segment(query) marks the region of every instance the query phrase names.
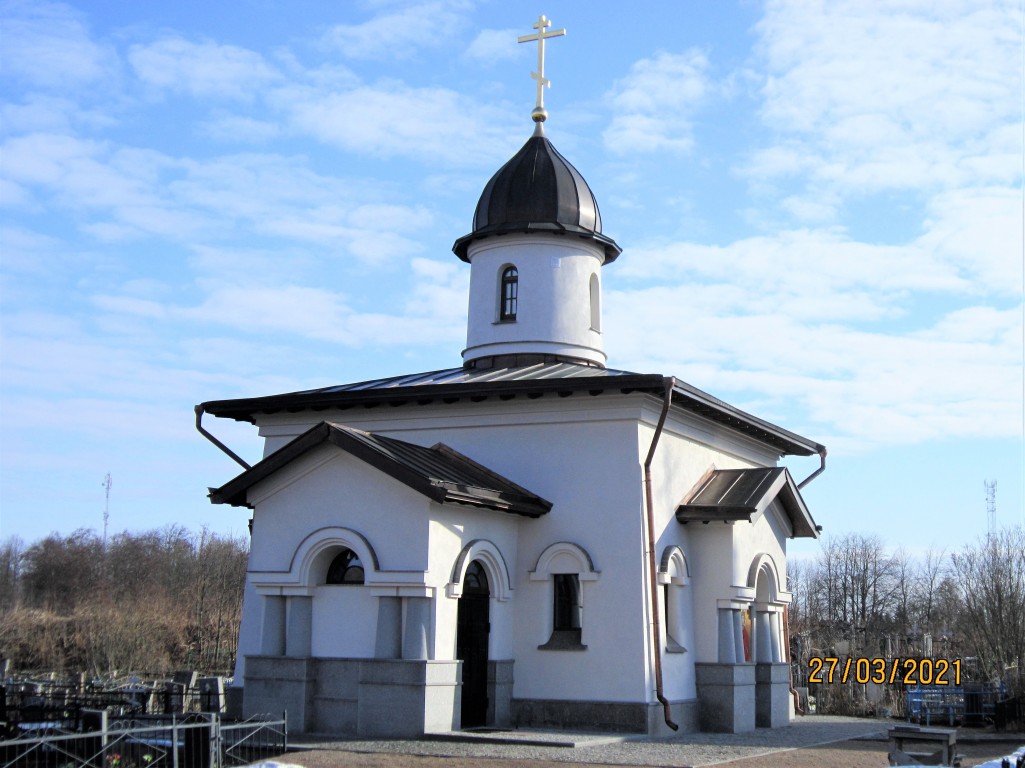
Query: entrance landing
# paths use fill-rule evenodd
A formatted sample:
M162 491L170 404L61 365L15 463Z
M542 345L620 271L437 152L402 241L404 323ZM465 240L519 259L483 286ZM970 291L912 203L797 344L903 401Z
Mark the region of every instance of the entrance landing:
M579 748L600 746L621 743L638 737L634 735L599 733L578 733L562 731L548 731L540 730L479 728L443 733L434 733L423 736L424 741L443 741L473 744L511 745L562 748Z

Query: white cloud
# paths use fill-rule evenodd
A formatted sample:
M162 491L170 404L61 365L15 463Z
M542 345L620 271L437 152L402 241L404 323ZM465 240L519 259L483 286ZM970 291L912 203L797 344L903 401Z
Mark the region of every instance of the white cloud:
M607 347L614 365L628 368L656 362L663 373L672 373L744 407L843 450L867 450L890 444L914 444L938 439L1014 437L1020 424L1022 403L1021 211L1019 191L997 188L950 190L931 199L922 234L901 245L860 242L841 229L797 230L743 239L721 246L675 243L634 249L615 269L640 287L609 293Z
M441 339L450 339L466 329L458 325L456 316L443 304L437 302L411 301L409 314L389 314L382 312L363 312L355 310L346 296L326 289L295 285L275 286L248 286L222 285L214 288L199 305L192 307L176 307L171 310L175 316L194 322L227 326L247 334L280 334L288 338L324 342L351 348L383 346L413 347L436 343ZM437 284L428 273L419 292L429 294ZM451 290L443 284L438 289L445 295ZM144 309L128 303L127 309Z
M72 123L90 122L94 124L109 124L109 119L97 112L85 109L71 100L63 97L56 97L40 93L27 94L22 104L9 102L0 104L0 119L3 123L6 135L12 136L23 133L41 132L46 133L70 133Z
M952 190L937 195L930 201L925 232L915 244L938 258L958 266L977 283L977 290L985 290L996 296L1021 296L1023 256L1023 220L1025 216L1020 189L990 187Z
M674 374L706 390L828 444L839 442L847 449L865 450L888 444L910 444L937 439L1020 436L1022 370L1020 363L1021 338L1020 307L998 310L980 305L945 314L919 332L844 326L790 312L785 302L775 311L738 312L733 305L715 310L729 287L688 285L674 289L654 288L630 293L612 292L607 299L610 356L618 367L659 366L659 373Z
M822 303L821 312L836 319L873 319L893 314L894 309L886 307L903 291L970 292L974 287L957 266L944 260L923 244L915 243L905 246L863 243L852 239L837 230L794 230L736 241L726 246L711 246L688 243L680 243L631 249L630 258L617 267L622 275L648 280L668 280L686 277L741 287L745 290L744 302L760 305L785 301L792 302L801 313Z
M460 11L466 10L468 3L459 0L410 4L392 12L384 13L360 24L334 26L324 37L325 42L347 57L358 59L402 59L411 57L418 49L441 47L452 42L455 33L466 25L465 17Z
M157 152L51 134L34 134L11 139L1 148L5 156L3 188L11 204L54 206L83 214L77 227L104 243L117 243L145 236L165 238L195 247L223 239L223 233L271 235L287 242L323 245L368 262L383 263L419 252L423 247L413 236L431 224L432 214L426 206L384 203L386 188L377 182L319 175L308 168L306 159L260 154L228 155L205 161L179 160Z
M191 248L192 254L189 260L192 271L200 285L239 281L246 283L255 281L270 284L283 284L307 273L317 262L316 254L304 244L274 247L258 246L246 247L235 244L196 244Z
M611 152L624 153L665 151L670 152L688 152L693 144L691 116L704 99L709 87L707 76L708 60L702 52L691 50L684 54L659 53L652 57L635 62L627 76L615 82L607 98L614 113L611 124L603 133L604 144Z
M198 127L200 133L218 141L233 143L264 144L281 136L281 126L274 122L256 119L239 115L219 114L201 123Z
M220 44L210 41L195 43L179 37L169 37L149 44L130 46L128 58L140 79L152 86L191 93L196 96L242 99L252 99L265 87L281 77L259 54L236 46Z
M328 93L302 88L277 91L274 96L274 103L285 111L294 127L322 141L352 152L381 157L409 157L427 166L452 165L467 166L493 160L496 146L507 146L510 134L501 128L507 121L504 112L489 106L482 106L455 91L438 87L414 88L399 82L386 82L345 91Z
M796 219L802 222L814 223L832 221L836 215L838 202L835 195L822 195L803 197L792 195L785 198L781 201L781 206L786 210Z
M981 170L991 173L989 180L1006 179L1008 171L986 163L985 158L1006 150L1002 137L1005 125L1019 123L1019 81L1007 74L1020 68L1020 9L1010 0L981 4L971 0L957 0L941 4L921 0L896 3L884 14L879 5L852 0L824 3L772 0L757 28L766 68L762 119L779 134L779 143L756 152L746 171L756 176L798 170L844 190L929 189L979 182Z
M173 206L165 199L159 182L162 174L175 167L174 161L158 152L117 147L103 142L82 140L71 136L52 134L33 134L10 139L2 148L5 159L3 172L10 182L34 189L37 195L45 194L59 206L91 216L113 216L113 221L85 220L80 226L105 238L117 235L116 239L144 233L181 238L196 232L201 223L192 213Z
M156 301L125 296L101 295L94 296L92 300L95 306L104 311L156 319L164 318L167 314L164 306Z
M341 295L322 289L292 285L279 287L239 286L226 285L218 288L207 296L200 306L177 309L177 313L192 320L227 325L250 332L270 330L298 335L307 338L340 340L339 331L344 328L351 311Z
M431 259L415 258L410 262L415 281L412 294L406 306L406 311L413 316L430 317L437 331L444 325L449 336L456 342L463 342L465 338L469 283L469 271L462 263L451 260L443 262Z
M502 30L492 29L485 29L478 33L466 50L463 55L467 59L487 66L499 61L513 60L519 55L517 39L518 35L517 30L507 29Z
M111 50L94 42L79 13L62 4L46 2L8 2L1 8L3 32L3 64L5 78L16 78L38 87L55 90L72 90L117 75L117 59Z

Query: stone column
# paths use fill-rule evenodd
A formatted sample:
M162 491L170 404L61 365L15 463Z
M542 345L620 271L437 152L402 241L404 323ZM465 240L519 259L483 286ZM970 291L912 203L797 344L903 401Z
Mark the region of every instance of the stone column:
M375 652L375 659L397 659L402 657L402 602L400 597L379 597L376 633Z
M312 597L302 596L292 596L288 598L287 625L285 644L285 655L289 657L307 657L311 656L312 636Z
M745 655L743 635L743 623L742 612L738 609L733 609L732 613L736 652L735 663L746 663L747 660Z
M405 631L403 632L402 659L426 660L428 657L431 602L430 598L420 597L405 598L406 610Z
M782 663L784 655L782 645L781 620L781 616L779 612L773 612L769 614L772 640L771 650L772 660L773 663Z
M726 608L718 608L718 663L727 664L735 663L737 656L735 645L735 636L732 617L733 611Z
M772 663L773 659L772 648L772 637L768 611L762 610L756 610L757 618L755 623L756 629L755 633L756 637L756 661L759 663Z
M285 648L285 598L280 596L263 596L263 610L260 654L270 656L284 656Z

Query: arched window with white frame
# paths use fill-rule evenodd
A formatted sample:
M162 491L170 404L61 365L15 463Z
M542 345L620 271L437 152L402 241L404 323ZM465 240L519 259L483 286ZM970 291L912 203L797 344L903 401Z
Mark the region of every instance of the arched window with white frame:
M504 322L516 322L518 309L518 269L512 265L508 265L502 270L499 291L499 321Z
M570 542L558 542L545 549L539 557L534 570L530 572L530 580L550 582L551 632L547 642L538 646L540 650L584 651L587 647L583 642L584 622L584 583L598 580L599 575L589 554L580 546Z
M590 315L590 329L599 332L601 331L601 322L600 289L598 274L592 273L589 283Z
M691 595L687 588L690 582L689 567L681 547L671 544L663 552L656 580L663 588L663 615L665 638L665 648L667 653L686 653L689 641L688 636L691 630Z

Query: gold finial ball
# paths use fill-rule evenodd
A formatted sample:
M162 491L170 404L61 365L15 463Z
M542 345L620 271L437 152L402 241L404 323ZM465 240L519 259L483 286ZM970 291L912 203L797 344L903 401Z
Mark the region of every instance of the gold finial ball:
M531 116L534 121L539 123L544 122L547 118L548 114L547 110L542 107L536 107L533 111Z

